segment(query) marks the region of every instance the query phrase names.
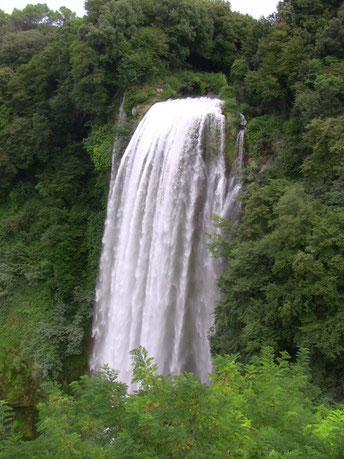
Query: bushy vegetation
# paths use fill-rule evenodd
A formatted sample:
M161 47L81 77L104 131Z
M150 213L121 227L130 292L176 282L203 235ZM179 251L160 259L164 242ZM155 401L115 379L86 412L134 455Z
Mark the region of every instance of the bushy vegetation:
M321 404L297 363L292 365L283 357L286 350L294 363L301 348L309 347L310 377L320 385L323 395L332 400L343 400L344 373L343 258L344 151L343 116L344 88L344 7L341 1L282 0L275 15L258 20L232 12L225 0L86 0L86 16L78 19L67 7L53 12L44 4L30 5L9 15L0 10L0 398L15 407L36 406L41 399L39 439L23 444L15 436L8 406L0 405L0 442L9 457L47 457L51 454L123 457L209 456L278 457L340 457L343 446L341 435L343 412ZM211 339L214 354L237 354L237 360L219 357L213 387L203 386L188 374L169 380L158 376L141 353L135 354L137 374L142 389L129 397L111 372L68 385L86 371L94 290L104 219L113 141L119 137L126 143L133 128L152 103L172 97L218 93L224 100L223 110L227 118L226 150L230 166L240 111L247 116L246 156L242 197L245 211L233 237L214 238L210 244L215 255L223 257L227 268L219 282L224 296L215 309L216 322ZM116 115L125 92L126 121L116 125ZM266 350L253 366L248 363L268 345L273 349L274 360ZM43 389L43 381L58 381L62 388ZM280 376L270 384L267 367ZM231 234L230 223L219 222Z
M200 458L215 457L268 457L283 458L287 457L340 458L344 447L344 407L329 407L325 401L315 402L319 390L309 382L308 356L305 351L299 352L297 363L291 363L287 353L277 356L272 349L267 348L249 364L240 364L235 356L222 356L215 359L211 385L202 384L191 374L186 373L170 378L158 374L156 366L142 347L132 352L134 364L133 380L139 388L129 395L126 386L117 381L117 373L106 368L92 377L85 376L71 384L69 394L64 393L56 384L46 384L47 400L39 405L38 438L30 442L23 442L13 432L14 427L10 409L4 404L0 405L0 456L7 459L21 457L73 457L136 458L159 457L163 458L196 457Z

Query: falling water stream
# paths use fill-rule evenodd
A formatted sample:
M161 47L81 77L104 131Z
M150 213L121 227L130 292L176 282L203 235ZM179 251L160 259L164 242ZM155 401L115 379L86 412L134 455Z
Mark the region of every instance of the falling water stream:
M216 281L219 267L216 260L210 257L206 247L206 232L213 231L211 215L215 214L237 218L240 208L236 198L240 189L239 170L242 163L242 141L238 135L238 154L229 177L226 171L224 152L225 119L221 109L222 102L217 99L204 97L173 100L155 104L147 113L136 130L123 156L117 171L113 167L108 203L99 276L96 291L96 303L93 330L94 345L90 363L91 370L106 364L119 371L120 380L130 385L132 365L129 352L141 344L155 360L162 374L173 374L189 370L205 382L212 367L207 335L212 324L212 311L218 296Z

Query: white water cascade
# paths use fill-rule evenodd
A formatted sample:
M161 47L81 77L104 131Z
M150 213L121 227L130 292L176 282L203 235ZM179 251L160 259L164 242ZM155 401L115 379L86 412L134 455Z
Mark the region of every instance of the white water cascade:
M206 232L214 230L211 220L212 213L234 217L239 208L236 199L239 189L238 168L242 162L242 153L237 157L234 175L227 178L224 155L225 120L221 110L221 100L203 97L174 100L155 104L141 121L126 150L117 171L113 167L109 196L98 282L96 290L96 303L93 330L94 345L90 363L91 371L105 364L120 371L119 379L130 386L132 365L129 352L141 344L155 360L162 374L173 374L189 370L205 382L212 367L207 335L212 324L212 311L218 295L216 280L218 273L218 262L211 258L206 247Z
M241 172L244 166L244 145L247 121L244 115L240 113L241 123L240 121L241 128L237 134L235 150L235 158L231 168L228 186L228 193L222 215L230 220L234 227L239 221L242 208L242 203L237 199L241 188Z

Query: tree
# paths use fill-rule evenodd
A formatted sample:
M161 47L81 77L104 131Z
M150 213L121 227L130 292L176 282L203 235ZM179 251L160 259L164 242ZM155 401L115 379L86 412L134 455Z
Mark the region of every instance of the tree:
M338 209L332 210L307 196L300 185L292 185L285 181L273 180L261 187L253 184L248 193L243 224L239 227L237 240L215 243L215 249L227 261L227 270L220 280L220 286L224 295L216 307L216 333L212 339L213 352L219 353L238 352L245 359L265 345L270 345L277 351L288 350L293 356L300 347L310 347L314 376L321 379L321 365L325 368L336 368L337 373L343 371L340 358L343 354L343 322L341 305L344 299L343 268L340 254L343 249L344 243L340 229L344 222L344 213Z

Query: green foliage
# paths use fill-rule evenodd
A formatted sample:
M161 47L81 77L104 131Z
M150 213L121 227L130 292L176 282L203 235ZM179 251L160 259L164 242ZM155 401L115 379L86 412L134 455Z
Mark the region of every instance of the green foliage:
M232 128L236 130L240 127L240 123L239 110L237 102L234 95L234 88L231 86L225 85L220 89L219 94L220 98L224 101L222 108L223 113L225 114L228 121L232 122ZM234 143L233 138L227 140L226 145L231 145Z
M325 120L315 119L307 126L307 130L304 136L307 145L312 149L312 153L304 161L302 165L302 170L306 180L307 188L318 198L332 205L343 205L344 200L343 191L344 177L343 173L344 169L343 130L344 115L336 118L328 118Z
M278 118L265 115L266 116L257 117L250 121L247 128L246 135L246 143L249 156L256 159L259 158L266 158L274 154L275 146L280 133L280 123Z
M166 78L163 88L163 98L164 96L165 86L170 87L175 91L175 95L181 95L185 94L192 95L204 95L212 92L218 94L223 86L227 86L226 78L223 74L192 72L194 71L185 71L173 75L172 77Z
M114 143L112 129L108 126L98 126L93 126L89 135L86 139L83 140L83 143L93 162L95 167L98 171L107 170L111 164L113 144Z
M335 368L338 362L337 372L342 372L340 358L343 354L343 325L341 307L343 300L343 265L340 254L343 249L343 241L341 230L344 216L341 210L332 210L318 202L310 199L299 185L292 185L286 181L273 181L262 187L252 186L247 193L244 220L238 231L238 238L227 244L225 253L221 252L227 261L227 272L219 279L224 296L216 308L217 334L212 338L214 352L240 352L242 357L247 357L266 344L277 350L287 349L294 353L301 346L310 347L314 366L322 365Z
M332 410L314 429L316 434L322 441L326 441L332 447L334 457L340 457L342 454L344 446L344 420L343 411L339 410Z
M343 107L343 8L340 1L322 2L311 2L304 0L280 1L277 14L267 22L262 21L249 32L257 37L254 46L248 38L242 54L237 57L231 68L230 80L235 90L235 95L249 121L246 131L246 167L244 172L242 197L244 202L243 220L235 234L213 237L211 244L212 251L225 259L227 270L219 281L224 296L216 308L216 321L212 344L214 353L238 352L244 361L268 343L278 352L288 350L294 358L299 346L310 347L312 375L332 397L341 399L343 382L342 311L343 294L341 256L343 248L341 235L344 174L342 145Z
M169 378L158 374L156 366L143 347L132 351L134 363L133 379L139 388L129 395L126 386L117 381L117 373L106 368L90 377L84 376L70 384L69 394L64 394L58 386L50 384L45 386L47 400L39 405L38 438L29 442L24 442L12 436L3 436L0 457L71 457L77 455L81 457L116 457L121 458L172 457L293 457L341 457L343 410L341 406L331 407L316 400L319 390L309 382L307 351L299 351L297 363L291 363L287 352L277 356L270 348L266 348L247 365L239 363L236 356L219 356L215 359L211 385L202 384L191 374L185 373ZM2 425L7 426L10 422L6 405L1 405Z
M176 72L166 77L162 80L156 81L150 85L132 87L126 94L124 106L126 114L130 117L141 118L143 115L153 103L166 100L172 98L190 96L197 96L209 94L219 94L222 88L226 88L227 84L225 75L220 73L211 73L191 71Z
M8 438L11 424L13 421L13 414L12 409L8 406L7 406L3 400L0 400L0 445Z
M16 69L19 65L28 63L32 57L44 48L46 44L46 37L37 30L32 29L16 33L7 33L1 43L0 54L3 65Z
M88 360L86 351L103 226L112 147L115 139L127 140L133 125L154 102L174 97L217 93L224 99L223 110L227 117L226 150L229 167L233 158L239 111L248 116L246 168L243 182L244 216L235 240L216 239L212 248L224 257L229 268L220 281L224 296L217 308L213 347L219 353L238 352L243 361L267 344L273 346L276 356L287 348L294 360L299 346L309 346L313 376L338 399L343 379L343 317L342 215L344 177L342 128L344 93L343 8L340 1L285 0L279 3L277 15L260 21L232 12L224 0L87 0L85 18L79 20L67 7L53 12L46 4L30 5L9 15L0 11L0 396L15 405L28 406L37 403L43 378L68 381L82 373ZM254 393L258 400L255 406L246 392L248 406L254 406L257 416L222 394L221 403L209 388L203 387L190 376L181 376L169 381L160 377L141 349L135 356L140 392L128 398L128 416L119 424L106 413L106 422L89 418L85 407L83 425L68 426L84 404L82 390L89 395L94 380L83 380L77 392L50 397L51 411L44 414L38 454L35 443L20 444L13 435L5 439L8 457L66 456L76 454L93 457L199 456L265 456L340 457L342 411L316 413L318 417L307 429L300 418L310 419L308 407L288 411L286 399L262 377ZM251 370L232 361L223 361L242 385L241 398ZM128 122L111 128L119 102L125 91ZM100 386L104 384L105 398L97 401L103 408L109 399L106 377L96 377ZM265 384L283 408L259 392ZM111 433L103 434L111 424L118 434L117 442L110 443ZM57 404L62 423L54 417ZM297 435L307 438L307 450ZM298 382L284 375L290 385Z
M108 92L105 86L105 76L103 71L99 64L99 57L93 49L81 42L74 42L71 47L71 54L70 58L71 68L71 75L74 81L73 87L71 95L73 100L78 108L89 113L101 113L108 100Z
M305 83L299 83L295 85L296 90L295 105L295 111L306 125L314 118L321 117L334 117L342 114L342 107L344 95L343 62L329 57L322 62L319 60L310 60Z

